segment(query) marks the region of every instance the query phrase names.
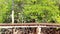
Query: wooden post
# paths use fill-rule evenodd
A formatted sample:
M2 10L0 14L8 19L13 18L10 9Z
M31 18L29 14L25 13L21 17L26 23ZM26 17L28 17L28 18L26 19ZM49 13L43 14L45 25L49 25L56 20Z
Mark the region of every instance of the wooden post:
M41 27L38 27L37 30L37 34L41 34Z
M17 34L18 33L14 30L16 29L13 29L13 34Z

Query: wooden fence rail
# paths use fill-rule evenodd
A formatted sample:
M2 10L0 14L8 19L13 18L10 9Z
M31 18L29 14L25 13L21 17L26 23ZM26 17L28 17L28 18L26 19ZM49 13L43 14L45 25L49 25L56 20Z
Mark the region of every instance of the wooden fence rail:
M11 24L11 23L4 23L4 24L0 24L0 30L2 28L2 29L8 30L8 31L5 31L5 33L4 34L43 34L41 33L42 28L60 28L60 24L55 24L55 23L14 23L14 24ZM8 33L9 30L12 32ZM21 33L21 32L24 31L25 33ZM31 31L29 31L30 29ZM33 31L34 33L32 33ZM21 30L23 30L21 31ZM22 28L22 29L21 28ZM31 29L32 29L32 30ZM29 33L30 32L30 33ZM1 33L2 34L2 33Z

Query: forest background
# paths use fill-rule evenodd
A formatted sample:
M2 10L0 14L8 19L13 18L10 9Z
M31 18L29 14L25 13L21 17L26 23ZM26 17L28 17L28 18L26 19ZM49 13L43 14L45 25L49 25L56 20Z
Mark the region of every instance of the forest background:
M17 23L29 23L33 22L40 23L60 23L60 1L59 3L60 0L0 0L0 23L11 23L12 21L12 16L11 18L12 14L12 10L14 10L14 22ZM12 2L13 1L15 2Z

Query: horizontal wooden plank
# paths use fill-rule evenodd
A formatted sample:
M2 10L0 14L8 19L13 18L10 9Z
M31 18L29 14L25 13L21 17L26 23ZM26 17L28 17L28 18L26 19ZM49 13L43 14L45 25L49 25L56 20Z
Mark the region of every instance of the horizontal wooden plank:
M0 23L0 26L60 26L60 24L52 23L13 23L15 24L7 23Z

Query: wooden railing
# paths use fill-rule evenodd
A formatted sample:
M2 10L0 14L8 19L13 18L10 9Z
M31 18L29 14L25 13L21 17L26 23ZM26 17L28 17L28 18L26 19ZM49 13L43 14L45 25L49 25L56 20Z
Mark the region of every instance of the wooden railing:
M41 34L41 30L42 28L60 28L60 24L55 24L55 23L14 23L15 24L5 23L5 24L0 24L0 28L3 28L4 29L4 28L9 30L9 27L12 32L11 34L17 34L18 31L16 31L16 27L18 30L20 30L19 28L22 28L22 29L25 28L24 31L26 30L28 32L28 29L31 28L32 30L30 30L36 33L33 33L33 34ZM32 34L31 32L30 34ZM29 34L29 33L26 33ZM33 28L35 28L33 29ZM24 34L26 34L24 33ZM26 29L27 29L27 30ZM5 33L6 34L6 33Z

